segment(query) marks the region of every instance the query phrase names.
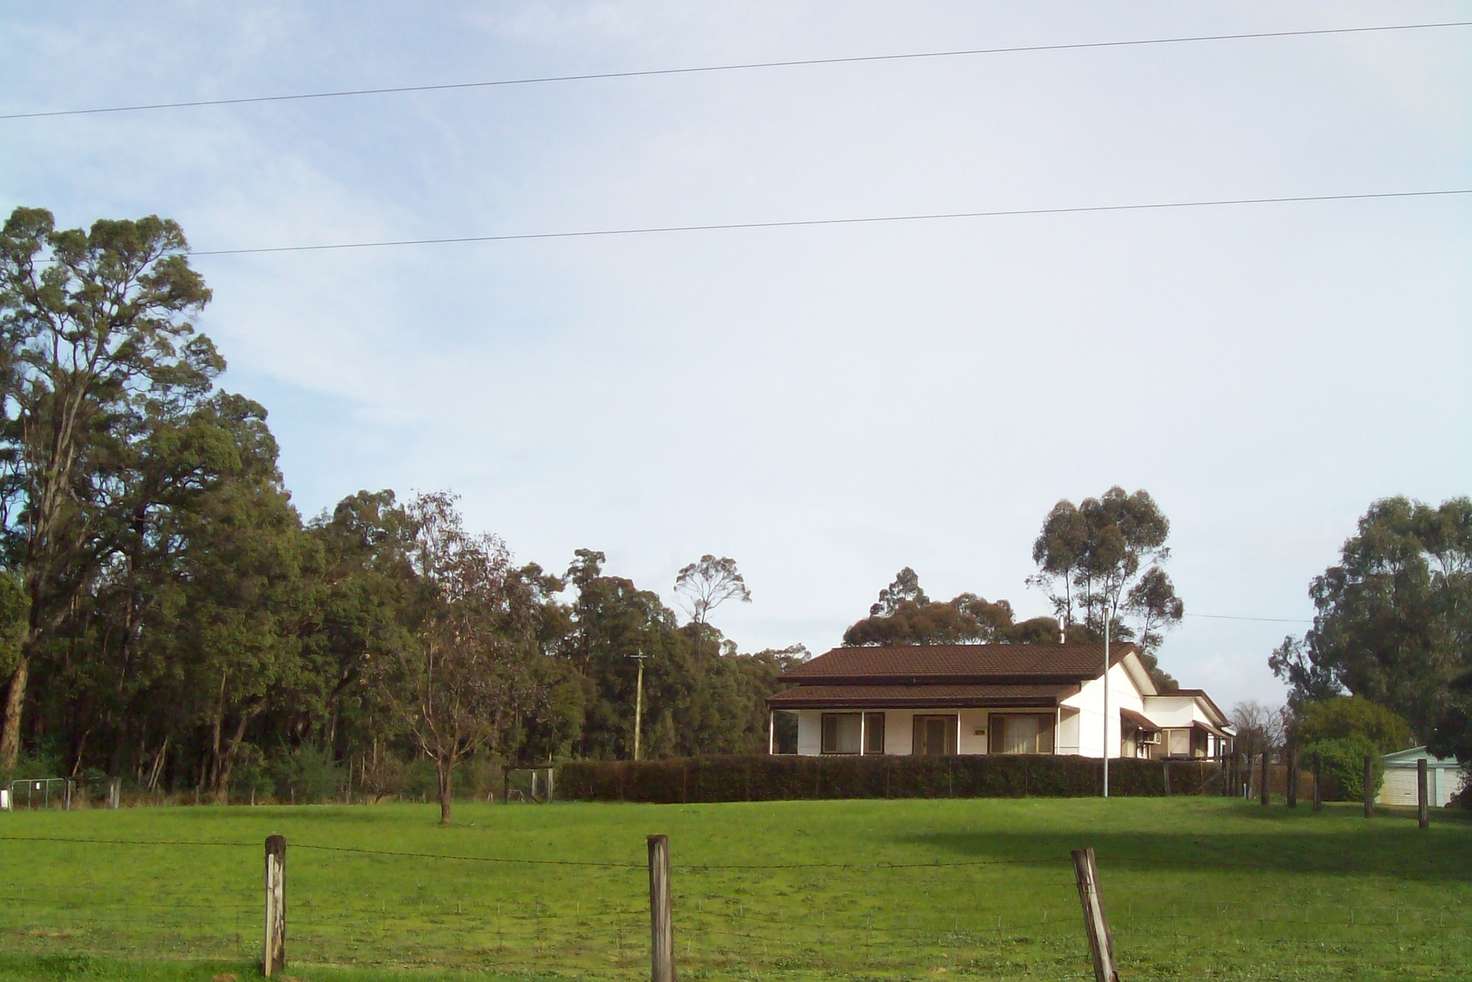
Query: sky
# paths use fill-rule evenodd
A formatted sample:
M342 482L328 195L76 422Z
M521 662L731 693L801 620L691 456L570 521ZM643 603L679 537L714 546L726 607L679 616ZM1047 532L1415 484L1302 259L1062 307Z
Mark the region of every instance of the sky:
M675 600L675 571L705 552L737 559L754 600L718 608L712 620L745 650L798 643L826 651L906 564L936 599L967 591L1010 601L1020 618L1049 612L1043 593L1027 586L1032 541L1054 501L1146 488L1172 521L1170 571L1189 614L1159 651L1164 668L1223 703L1284 697L1265 662L1273 646L1306 624L1199 617L1311 618L1308 591L1373 499L1398 493L1434 503L1472 490L1472 195L200 257L214 300L197 322L230 361L221 385L267 405L287 484L306 518L359 489L456 490L472 526L502 535L518 558L560 572L582 546L607 552L607 569ZM178 220L196 250L492 234L1472 187L1472 27L1398 32L1030 52L0 121L0 208L47 206L64 227L155 213ZM1472 20L1465 3L851 3L509 2L14 5L1 10L0 113L403 85L887 53Z

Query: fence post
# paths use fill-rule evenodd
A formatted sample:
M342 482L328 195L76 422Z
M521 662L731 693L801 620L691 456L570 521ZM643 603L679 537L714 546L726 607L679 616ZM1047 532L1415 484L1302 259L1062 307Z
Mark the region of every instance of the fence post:
M109 780L108 797L108 801L110 809L117 810L120 806L120 778L114 777Z
M63 811L70 811L71 807L72 793L72 780L69 778L64 781L64 792Z
M1093 848L1071 851L1076 873L1076 881L1083 912L1086 934L1090 948L1096 982L1118 982L1119 976L1114 964L1114 956L1112 936L1102 906L1098 889L1095 857Z
M1373 799L1374 795L1372 755L1366 754L1363 761L1363 810L1365 818L1370 818L1373 813Z
M1250 798L1251 776L1251 766L1250 755L1241 752L1238 756L1238 769L1237 776L1239 785L1238 792L1241 797L1245 799Z
M1265 749L1261 757L1260 800L1261 805L1265 807L1269 805L1270 800L1269 783L1269 752Z
M651 982L675 982L672 910L669 876L669 852L668 837L664 835L651 835L647 837L650 893L651 940Z
M1290 746L1287 751L1286 802L1287 807L1296 809L1298 786L1298 759L1296 747Z
M1429 825L1428 802L1427 762L1424 757L1417 761L1418 810L1418 824L1420 829L1427 829Z
M280 835L272 835L265 839L265 914L262 965L262 974L269 977L276 971L284 970L286 962L285 947L286 936L285 863L286 839Z
M1319 753L1315 752L1312 757L1313 789L1313 811L1317 812L1322 809L1321 764L1321 758Z

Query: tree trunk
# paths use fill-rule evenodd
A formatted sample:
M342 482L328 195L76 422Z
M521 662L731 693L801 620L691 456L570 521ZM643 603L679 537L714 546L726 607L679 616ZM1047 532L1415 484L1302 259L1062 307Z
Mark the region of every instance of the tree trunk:
M453 762L440 759L436 759L436 765L438 781L438 793L440 808L440 825L451 825L452 817L452 776Z
M22 713L28 683L29 665L28 652L23 651L9 680L5 702L3 726L0 730L0 766L9 771L15 767L20 752Z

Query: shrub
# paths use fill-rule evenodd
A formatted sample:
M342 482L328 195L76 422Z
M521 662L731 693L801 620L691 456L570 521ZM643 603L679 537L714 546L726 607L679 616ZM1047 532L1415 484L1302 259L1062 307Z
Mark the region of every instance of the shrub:
M344 772L335 762L330 752L307 743L290 753L276 758L268 766L275 788L278 800L288 800L298 803L322 801L333 798L338 794L344 782Z
M1327 740L1361 737L1369 741L1377 755L1402 750L1415 744L1409 722L1391 710L1360 696L1341 696L1308 703L1303 706L1294 725L1294 738L1305 745Z
M634 762L610 761L574 761L561 765L557 778L558 797L575 800L628 801L663 803L861 798L957 797L1086 796L1100 793L1101 765L1097 759L1072 756L973 756L929 757L893 756L714 756ZM1111 795L1164 795L1164 766L1161 762L1124 759L1110 762ZM1170 762L1172 794L1205 794L1220 790L1218 766L1209 762Z
M1315 752L1320 755L1322 775L1326 781L1322 796L1327 800L1356 801L1363 798L1363 761L1366 754L1372 757L1374 793L1378 793L1384 774L1384 762L1375 744L1363 736L1344 737L1318 740L1305 746L1302 751L1302 759L1310 759Z

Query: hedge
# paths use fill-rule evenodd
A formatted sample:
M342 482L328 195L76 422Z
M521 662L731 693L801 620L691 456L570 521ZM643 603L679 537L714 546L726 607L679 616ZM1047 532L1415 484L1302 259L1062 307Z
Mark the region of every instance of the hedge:
M678 803L817 799L974 797L1065 797L1098 795L1101 772L1099 759L1075 756L761 756L709 756L634 762L610 761L572 761L557 770L557 797L570 800ZM1170 767L1170 791L1174 794L1220 794L1220 767L1213 762L1110 759L1110 794L1122 796L1165 796L1165 767Z

